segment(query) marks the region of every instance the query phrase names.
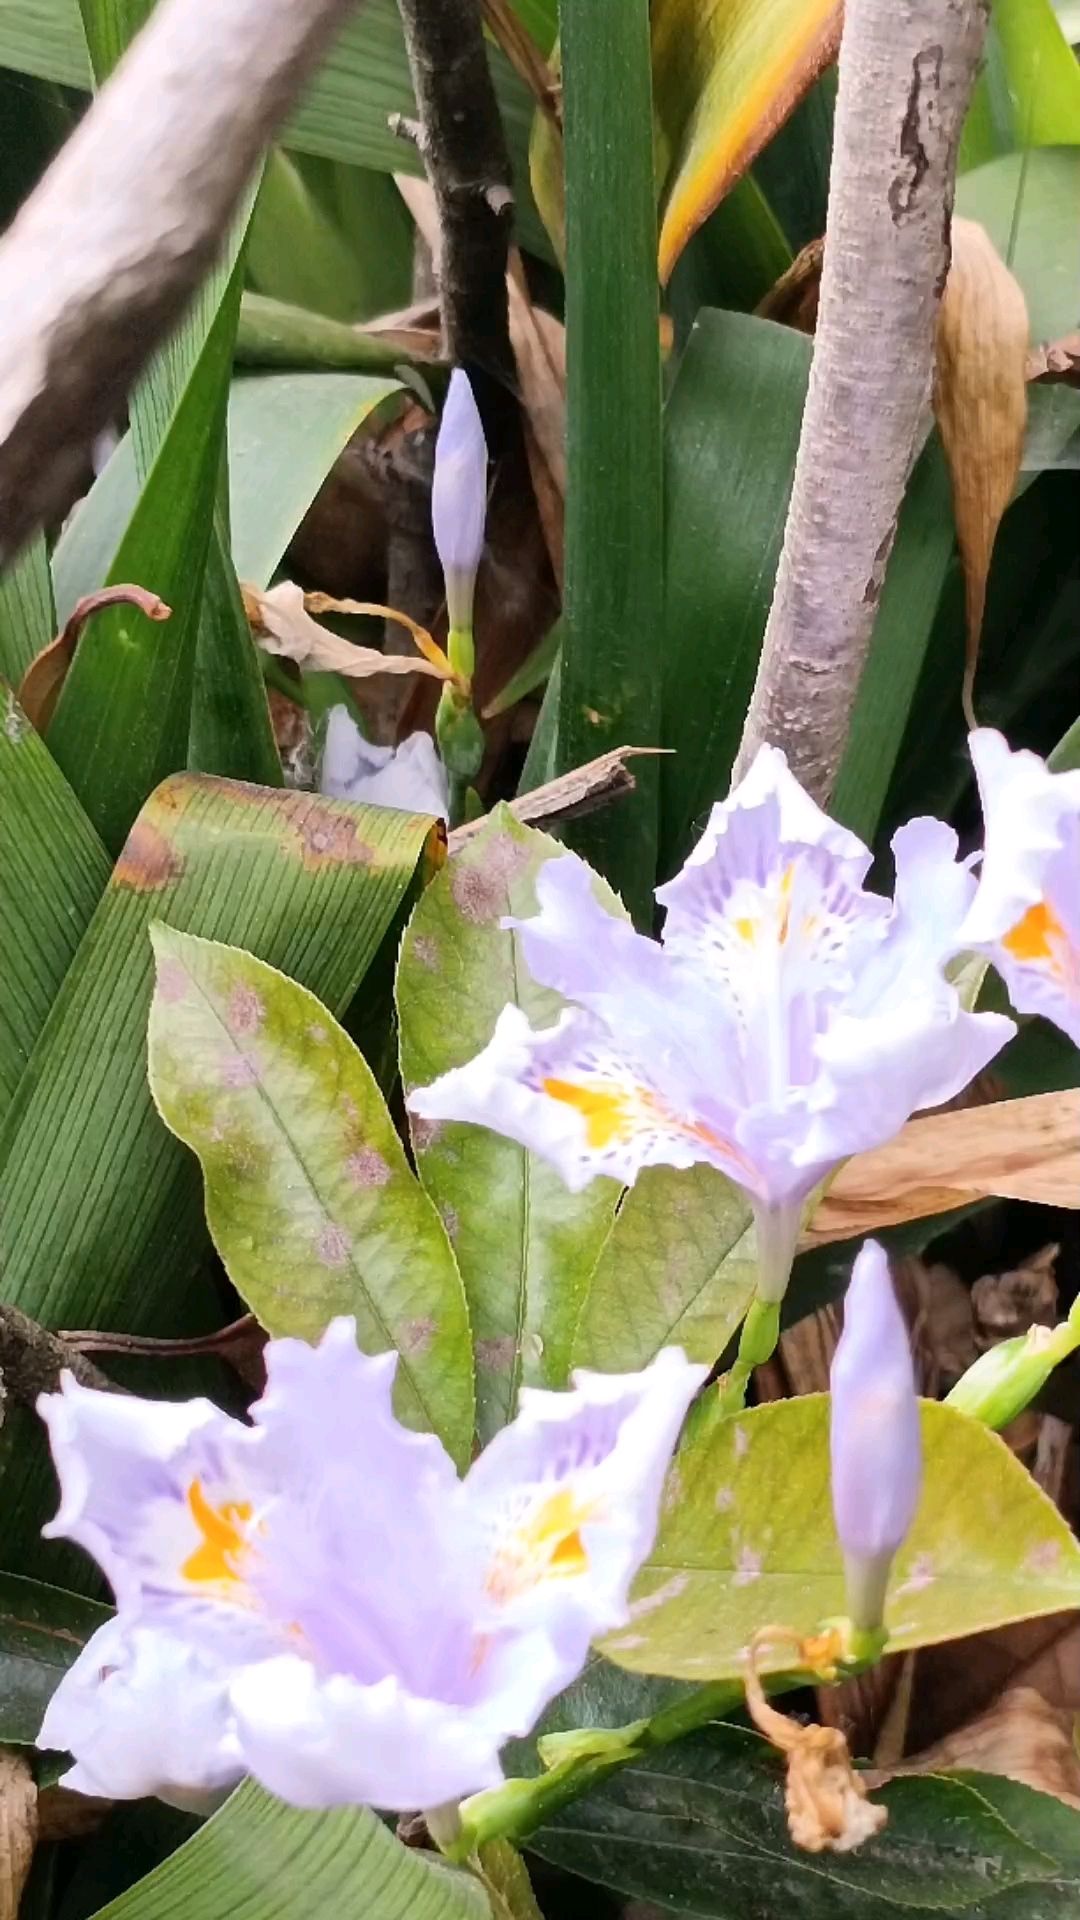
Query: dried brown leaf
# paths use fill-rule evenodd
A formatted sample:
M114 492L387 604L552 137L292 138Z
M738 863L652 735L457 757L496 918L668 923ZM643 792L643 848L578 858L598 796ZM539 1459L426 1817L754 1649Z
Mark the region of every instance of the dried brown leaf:
M975 726L972 696L984 610L987 578L998 525L1012 495L1020 467L1027 414L1025 368L1028 346L1028 317L1023 292L980 224L955 217L952 224L952 258L938 317L934 409L950 471L957 533L965 578L967 641L964 700L968 724Z
M1058 340L1032 348L1026 357L1026 379L1047 384L1080 384L1080 330L1074 330Z
M324 594L307 595L293 582L284 582L264 593L246 583L242 588L245 607L258 645L270 654L288 658L310 671L336 672L350 678L364 678L379 674L421 674L443 681L449 674L433 660L416 655L391 654L355 644L336 635L313 619L308 609L354 613L387 612L368 603L336 599ZM400 619L416 633L413 623L398 615Z
M30 1868L38 1832L37 1791L31 1767L24 1755L12 1749L0 1748L0 1920L17 1920L22 1894Z
M1013 1687L979 1717L904 1763L895 1773L905 1775L960 1770L976 1771L1007 1777L1080 1808L1080 1758L1073 1743L1073 1716L1048 1704L1034 1688Z
M1021 1622L919 1651L908 1748L917 1754L985 1713L1008 1688L1031 1687L1051 1706L1075 1714L1080 1712L1080 1615L1070 1613Z
M95 612L114 604L132 604L152 620L163 621L170 617L172 611L157 595L135 584L119 584L98 590L79 599L59 636L40 651L26 670L19 689L19 703L39 733L44 733L49 724L84 626Z
M804 1249L967 1205L983 1197L998 1196L1072 1208L1080 1206L1080 1090L1066 1090L911 1120L890 1144L852 1159L840 1170L805 1230L800 1244Z

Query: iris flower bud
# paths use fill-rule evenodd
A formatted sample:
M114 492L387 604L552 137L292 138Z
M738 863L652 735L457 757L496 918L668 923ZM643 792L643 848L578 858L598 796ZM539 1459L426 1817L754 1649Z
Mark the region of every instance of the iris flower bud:
M946 1403L997 1431L1008 1425L1035 1399L1056 1366L1080 1346L1080 1317L1071 1318L1052 1329L1041 1325L1032 1326L1026 1333L993 1346L976 1360L946 1397Z
M432 505L434 539L444 573L450 633L449 655L457 670L471 674L471 659L467 664L455 658L455 638L460 634L471 639L475 580L483 548L487 495L487 448L479 413L467 374L459 368L452 372L436 445Z
M911 1525L918 1502L922 1466L919 1410L907 1326L895 1295L885 1252L879 1244L869 1239L856 1259L846 1298L844 1328L831 1368L831 1449L833 1509L837 1533L844 1556L849 1612L856 1629L873 1630L881 1625L889 1568Z

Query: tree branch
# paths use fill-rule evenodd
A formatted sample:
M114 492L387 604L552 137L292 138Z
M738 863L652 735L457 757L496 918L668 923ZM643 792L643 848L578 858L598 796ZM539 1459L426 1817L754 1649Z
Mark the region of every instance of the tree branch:
M177 323L190 296L213 263L226 224L266 145L354 0L163 0L0 244L0 282L8 289L0 329L0 556L10 558L40 524L68 508L93 438L116 412L154 346Z
M2 1426L3 1398L8 1394L16 1403L34 1409L39 1394L58 1390L61 1372L68 1369L80 1385L108 1391L117 1391L115 1384L66 1339L44 1328L20 1310L10 1305L0 1305L0 1422Z
M513 392L517 380L509 333L506 279L513 207L509 158L483 37L479 0L398 0L422 129L420 148L436 197L442 235L438 276L447 357L485 373ZM482 385L477 397L488 426Z
M957 147L984 37L989 0L848 0L841 50L827 229L814 355L784 541L759 669L734 774L740 778L763 741L784 748L795 772L819 803L828 800L840 764L908 474L928 421L936 319L947 272Z

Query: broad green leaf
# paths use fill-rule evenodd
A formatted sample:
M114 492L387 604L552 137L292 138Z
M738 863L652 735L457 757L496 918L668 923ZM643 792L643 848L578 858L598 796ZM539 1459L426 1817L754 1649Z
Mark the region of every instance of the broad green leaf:
M835 0L716 0L704 7L691 0L656 0L652 12L653 67L656 114L669 159L660 238L659 269L664 283L688 239L752 162L837 49L841 11Z
M1067 1920L1080 1893L1080 1816L1044 1795L981 1775L912 1777L894 1781L872 1795L889 1809L888 1825L854 1852L811 1854L794 1848L786 1827L783 1761L761 1736L744 1728L721 1724L646 1757L615 1775L588 1798L566 1808L528 1843L541 1856L623 1893L714 1920L793 1914L800 1920L862 1920L892 1914L918 1920L949 1914L960 1920Z
M1058 339L1076 326L1076 287L1080 264L1080 235L1075 212L1080 200L1080 150L1074 146L1058 146L1005 155L961 176L957 182L956 213L980 222L1021 285L1027 301L1032 342Z
M377 411L403 391L400 381L348 371L249 374L232 382L229 408L230 506L233 556L239 578L259 588L267 586L281 557L338 455L365 421L375 422Z
M254 643L230 550L227 508L228 475L223 459L203 582L188 742L188 765L191 770L269 786L281 786L283 775L270 715L260 655Z
M10 691L0 682L0 982L0 1115L2 1119L109 875L109 860L100 841L46 748Z
M549 1164L497 1133L470 1125L411 1121L418 1170L447 1227L465 1285L475 1338L478 1431L484 1443L514 1415L520 1384L561 1387L566 1383L573 1333L590 1273L611 1221L619 1189L615 1182L600 1178L575 1196ZM563 852L559 845L499 808L450 861L422 895L403 942L397 986L403 1080L408 1090L474 1058L490 1039L499 1014L508 1003L521 1007L535 1028L554 1024L563 1002L530 978L517 935L500 927L503 916L528 917L536 911L535 879L543 863ZM603 901L614 912L618 905L604 888Z
M305 1916L362 1920L492 1920L490 1904L479 1883L470 1875L406 1846L367 1808L311 1813L288 1808L251 1783L243 1785L197 1834L151 1874L96 1914L95 1920L305 1920Z
M36 1738L44 1711L64 1672L72 1665L92 1633L111 1616L108 1608L81 1595L8 1573L0 1573L0 1744L32 1744Z
M240 1295L270 1335L316 1339L335 1315L354 1314L359 1345L365 1352L397 1351L396 1401L404 1420L439 1433L460 1465L468 1461L473 1429L472 1347L463 1288L443 1226L409 1165L371 1070L348 1036L311 992L245 951L156 925L151 928L158 973L148 1030L149 1079L155 1103L170 1129L198 1155L205 1179L207 1220L216 1247Z
M79 599L104 585L138 500L140 487L131 432L124 435L87 493L67 521L53 550L51 565L58 627L66 621Z
M661 762L660 876L664 879L681 863L704 825L711 804L725 794L755 676L784 527L811 353L811 341L790 329L744 315L705 310L697 319L665 411L666 598L663 641L664 699L663 744L673 752Z
M216 494L232 348L240 295L240 270L235 269L230 296L220 304L198 360L166 432L110 569L109 581L134 581L159 595L172 610L172 619L156 623L131 605L104 609L83 635L59 697L49 731L49 746L111 853L117 854L144 800L160 779L186 765L203 583Z
M312 371L351 371L388 376L408 358L394 339L363 331L322 315L250 292L243 293L235 356L237 367L286 369ZM433 383L439 370L431 367L424 373Z
M31 661L56 635L56 618L44 535L39 532L18 557L0 575L0 677L16 688Z
M557 748L558 771L565 772L620 744L659 744L662 679L659 640L663 610L663 489L658 302L655 259L655 204L651 143L641 137L651 122L648 0L626 0L603 9L590 0L562 0L560 15L566 175L567 468L564 621ZM647 760L638 763L633 795L568 828L565 836L614 886L640 923L651 923L657 854L657 774Z
M714 1168L700 1165L684 1171L663 1167L647 1168L626 1194L592 1277L574 1343L574 1363L604 1371L633 1371L645 1366L665 1345L680 1345L692 1361L711 1364L718 1360L742 1321L756 1288L757 1268L751 1210L744 1196Z
M209 1253L197 1164L155 1114L146 1079L145 1032L152 987L151 920L242 945L311 988L336 1015L348 1006L412 878L431 823L422 817L184 775L163 784L144 808L76 954L23 1078L0 1140L0 1257L6 1298L47 1324L169 1334L205 1331L209 1325L205 1291L193 1283ZM0 1432L1 1565L55 1568L59 1550L35 1540L53 1497L43 1451L29 1424L12 1417Z
M743 1669L746 1644L764 1621L805 1635L845 1611L843 1568L830 1514L827 1395L812 1395L762 1406L714 1426L684 1448L673 1465L659 1537L635 1587L636 1606L630 1630L612 1635L601 1645L606 1656L632 1669L697 1680L737 1677ZM927 1401L923 1404L924 1488L914 1526L894 1565L886 1611L890 1650L900 1651L1075 1607L1080 1603L1080 1545L1056 1508L998 1436L945 1405ZM790 1666L790 1649L764 1655L763 1668Z
M1080 69L1050 0L994 0L982 66L965 125L960 154L961 170L977 166L999 154L1040 147L1080 143Z
M268 158L253 217L248 256L249 281L260 293L346 321L366 317L362 268L351 246L309 187L298 159L273 148Z
M221 512L213 514L201 587L187 749L182 762L199 771L278 786L282 777L259 663L228 554L227 481L223 463L216 482ZM229 286L245 246L253 197L249 193L232 225L218 260L197 293L180 325L153 357L130 397L131 438L139 484L144 485L154 465L177 405L198 362L223 302L228 304L234 326L236 289ZM153 8L154 0L80 0L84 28L98 85L106 79Z
M695 234L680 257L668 286L666 304L675 325L677 343L686 335L703 307L752 312L792 263L792 253L774 211L757 180L747 174L738 181Z
M273 149L268 159L251 227L247 256L250 283L263 295L345 321L358 321L406 306L411 295L414 230L412 220L392 179L386 174Z

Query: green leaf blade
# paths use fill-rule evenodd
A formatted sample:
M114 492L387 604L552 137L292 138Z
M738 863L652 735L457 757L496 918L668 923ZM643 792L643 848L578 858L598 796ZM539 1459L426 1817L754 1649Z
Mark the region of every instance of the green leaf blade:
M0 1573L0 1744L33 1744L46 1707L61 1678L78 1656L90 1636L110 1618L110 1609L85 1597L12 1574Z
M366 1352L398 1351L397 1405L408 1424L437 1431L460 1465L468 1461L473 1427L472 1349L463 1287L439 1216L410 1169L380 1092L363 1057L315 996L275 969L235 948L154 925L151 929L158 979L148 1027L151 1092L166 1123L198 1156L205 1176L207 1218L216 1246L237 1289L269 1333L315 1339L338 1313L356 1316L358 1345Z
M663 1167L646 1169L625 1197L594 1271L573 1346L575 1364L604 1371L634 1371L646 1366L665 1345L681 1345L690 1360L711 1365L719 1358L741 1322L756 1290L757 1268L751 1210L744 1196L714 1168L700 1165L684 1171Z
M574 1196L551 1165L502 1136L476 1126L412 1121L418 1169L447 1226L466 1288L476 1343L478 1428L484 1442L514 1415L519 1385L565 1386L575 1326L588 1278L611 1222L619 1186L602 1178ZM516 934L500 926L503 916L528 917L536 911L535 875L563 850L546 835L521 825L501 807L450 861L422 896L405 937L397 976L403 1078L407 1091L467 1062L487 1044L503 1006L519 1005L536 1028L554 1023L563 1002L531 980ZM617 911L613 896L603 889L604 904Z
M567 255L567 468L564 623L559 703L558 770L564 773L619 744L654 746L660 738L664 562L659 323L652 143L641 133L652 125L648 0L630 0L601 11L589 0L563 0L560 15L564 111ZM651 924L657 852L657 774L646 760L637 765L633 796L571 828L566 836L612 883L641 925Z
M351 1916L364 1920L493 1920L489 1901L477 1880L405 1845L367 1808L310 1813L287 1808L251 1783L243 1785L191 1840L137 1885L99 1911L94 1920L297 1920L300 1915Z
M1076 1865L1080 1843L1080 1815L1054 1802L1050 1821L1042 1813L1046 1796L1019 1789L1024 1801L997 1801L996 1783L980 1775L899 1778L872 1796L888 1808L889 1822L875 1838L851 1852L813 1855L795 1848L786 1829L783 1768L778 1755L761 1736L745 1728L720 1724L636 1762L533 1836L529 1845L544 1857L625 1894L713 1920L792 1913L802 1920L928 1919L950 1913L960 1920L1066 1920L1080 1891Z
M0 1116L2 1120L109 875L109 859L79 803L12 693L0 683L0 982Z
M157 1117L146 1079L146 1026L152 987L151 920L243 946L316 992L335 1016L345 1011L405 896L432 825L423 817L181 774L163 785L146 805L88 926L24 1074L0 1139L0 1257L6 1298L46 1324L178 1336L206 1332L220 1322L220 1308L204 1277L210 1253L197 1164ZM31 1420L12 1417L0 1431L0 1563L31 1573L74 1564L63 1548L36 1537L54 1499L47 1454Z
M49 746L108 848L117 855L146 795L167 775L186 766L203 584L212 529L231 360L240 296L240 269L235 269L229 296L220 303L196 366L180 400L109 570L109 582L134 581L159 595L172 610L171 619L156 623L130 605L104 609L84 633L59 697L49 731Z

